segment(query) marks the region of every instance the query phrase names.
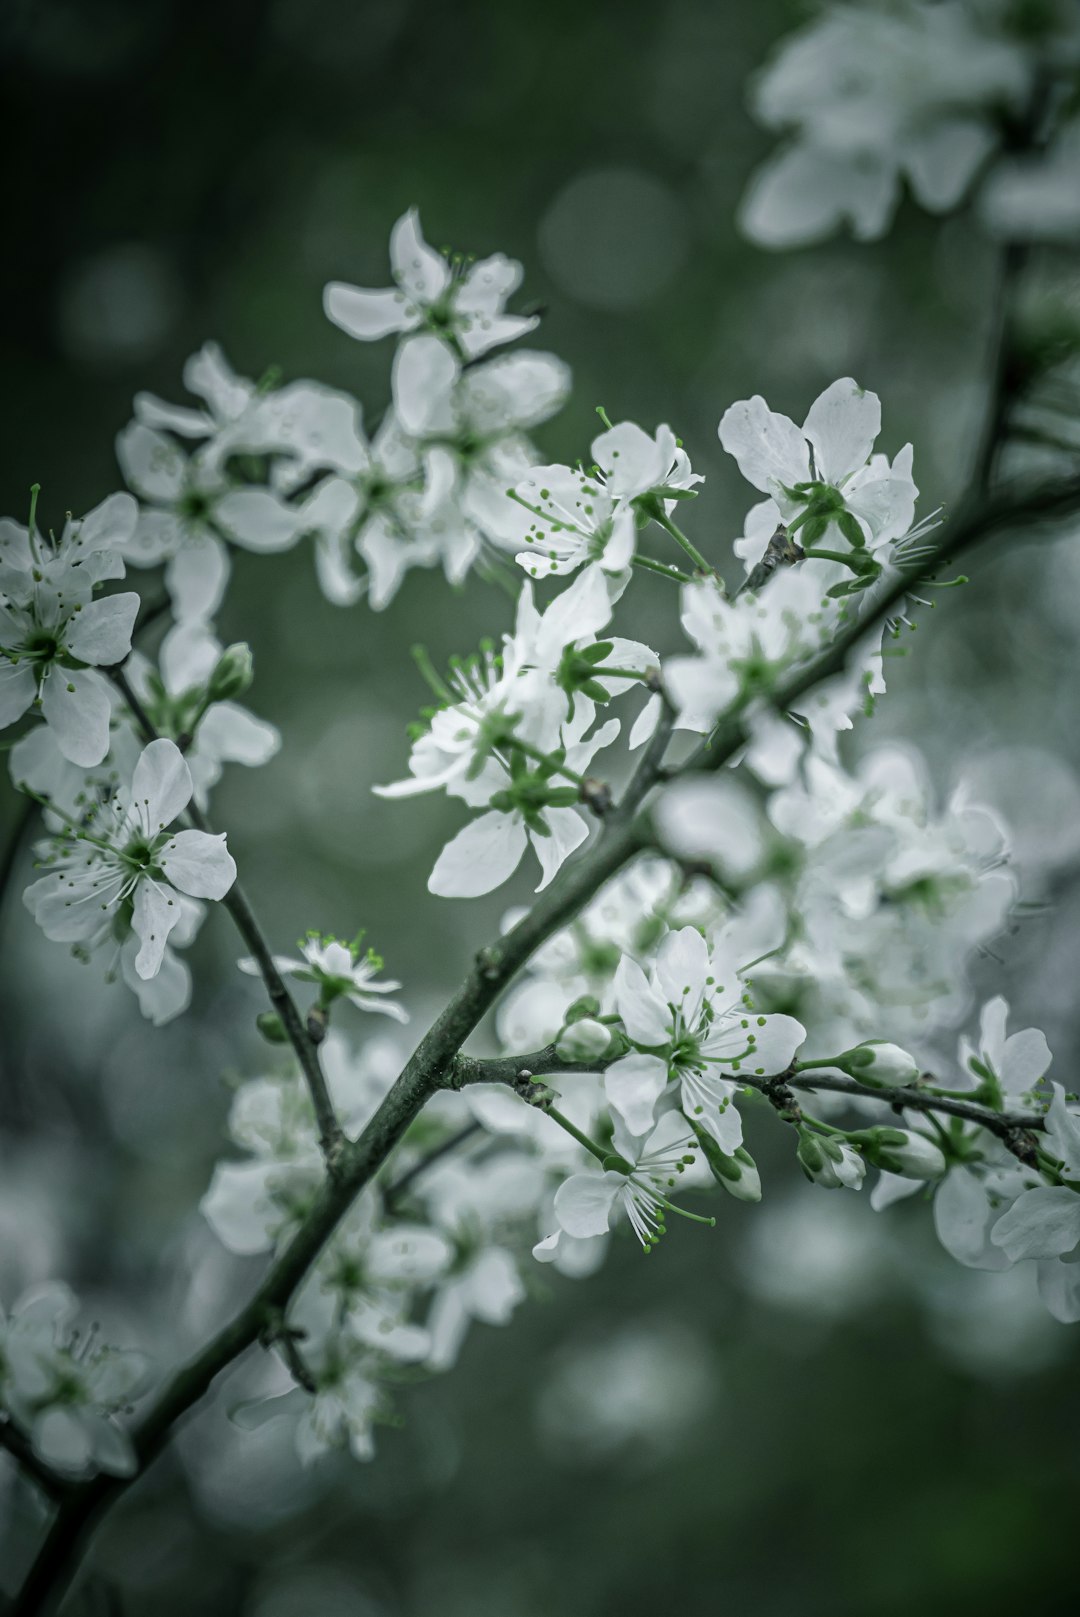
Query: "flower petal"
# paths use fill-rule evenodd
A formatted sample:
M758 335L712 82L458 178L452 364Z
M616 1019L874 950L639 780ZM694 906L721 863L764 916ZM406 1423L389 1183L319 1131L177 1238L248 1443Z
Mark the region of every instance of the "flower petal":
M527 837L523 821L519 816L492 810L467 825L442 849L428 882L429 891L443 897L474 897L492 891L509 878L517 867L527 845Z
M131 788L131 801L142 822L147 836L153 836L171 824L187 806L191 799L193 787L188 765L176 745L166 738L158 738L144 748L135 767Z
M614 1063L608 1068L604 1078L605 1093L610 1104L618 1111L632 1135L645 1135L653 1125L655 1104L668 1082L668 1064L658 1057L634 1052Z
M140 604L140 597L132 591L89 601L71 620L65 634L66 649L80 661L97 666L111 666L123 660L130 653L132 632Z
M181 891L193 897L220 900L228 892L236 878L236 864L227 850L225 834L213 835L197 830L185 830L173 835L158 857L161 867L172 884Z

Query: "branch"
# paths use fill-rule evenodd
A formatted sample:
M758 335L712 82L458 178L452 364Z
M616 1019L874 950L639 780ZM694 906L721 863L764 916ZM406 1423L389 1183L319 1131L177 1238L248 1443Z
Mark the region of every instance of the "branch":
M1015 480L989 495L971 497L961 502L952 517L943 525L938 544L918 563L898 567L895 579L872 600L867 611L847 626L826 649L779 685L770 702L779 711L787 711L814 686L843 672L852 653L876 626L884 622L913 590L966 551L996 535L1029 525L1041 525L1068 517L1080 509L1080 476L1048 481ZM716 729L685 767L714 769L729 761L749 738L748 719L742 702L720 717Z
M174 1424L203 1398L217 1375L253 1345L289 1304L342 1217L445 1078L463 1043L523 964L543 942L570 920L604 883L649 841L636 813L661 775L662 758L671 732L672 714L666 702L658 725L620 802L605 816L602 833L590 850L545 891L531 911L507 934L479 952L466 979L427 1034L358 1139L341 1143L336 1172L323 1181L314 1204L287 1249L272 1263L252 1300L190 1361L173 1375L131 1435L138 1463L133 1477L98 1476L74 1490L56 1517L13 1608L12 1617L36 1617L61 1597L72 1576L79 1546L90 1525L140 1476L164 1445Z
M221 901L230 914L240 934L255 960L272 1004L278 1014L301 1067L314 1106L321 1148L329 1169L335 1172L345 1138L337 1120L316 1049L300 1016L295 1003L274 963L272 953L238 880L233 885ZM157 730L120 666L107 671L123 696L147 742L159 739ZM211 835L207 819L192 801L186 816L194 828Z
M783 1073L770 1076L732 1074L733 1081L743 1087L755 1090L773 1102L779 1090L828 1091L877 1102L893 1109L911 1109L926 1113L941 1112L978 1124L996 1135L1018 1156L1028 1155L1021 1136L1027 1132L1045 1130L1045 1116L1040 1113L1015 1113L996 1111L975 1102L939 1095L918 1086L870 1086L850 1077L817 1069L800 1071L797 1063ZM574 1063L561 1058L553 1044L525 1054L503 1058L481 1059L459 1056L454 1063L453 1075L447 1079L446 1087L459 1088L471 1083L501 1083L517 1089L526 1080L549 1074L603 1073L616 1057Z

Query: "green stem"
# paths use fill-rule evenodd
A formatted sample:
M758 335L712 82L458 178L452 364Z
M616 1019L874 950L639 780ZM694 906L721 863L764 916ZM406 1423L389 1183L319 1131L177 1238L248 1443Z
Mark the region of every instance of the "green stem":
M580 1130L553 1106L548 1105L543 1108L544 1112L598 1161L602 1163L610 1161L614 1153L610 1150L605 1151Z
M692 581L690 575L674 567L637 552L632 559L633 566L659 574L680 583L687 583Z
M711 576L715 571L689 538L663 511L661 506L653 515L653 520L677 542L694 563L696 570Z
M585 785L585 777L562 763L556 763L552 757L531 744L511 735L508 739L506 745L522 753L551 772L562 776L580 788Z

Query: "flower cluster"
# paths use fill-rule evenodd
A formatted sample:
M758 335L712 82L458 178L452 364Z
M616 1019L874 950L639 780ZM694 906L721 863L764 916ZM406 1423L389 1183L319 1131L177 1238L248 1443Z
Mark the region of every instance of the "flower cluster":
M785 144L754 177L742 205L741 224L751 239L770 247L791 247L822 239L845 225L859 241L883 236L892 221L905 183L922 206L935 213L953 210L982 180L981 211L990 228L1013 239L1074 237L1080 225L1076 186L1079 131L1075 98L1080 55L1080 20L1069 0L1022 8L999 0L906 0L886 7L869 0L841 0L787 40L755 83L751 106L760 123L788 137Z
M245 1257L304 1253L293 1287L249 1332L275 1351L273 1384L254 1387L241 1422L292 1408L303 1462L339 1446L367 1459L398 1381L453 1365L474 1322L504 1325L527 1295L535 1261L584 1277L622 1235L653 1251L674 1216L708 1227L714 1190L753 1204L766 1188L750 1147L762 1118L786 1130L795 1165L819 1188L860 1190L872 1171L875 1209L922 1190L944 1246L962 1263L994 1269L1031 1261L1052 1314L1080 1320L1080 1112L1060 1085L1047 1086L1050 1052L1036 1029L1007 1035L1007 1003L993 998L951 1065L946 1052L970 1012L969 964L1013 917L1019 890L1003 825L961 785L938 807L917 755L893 746L866 750L851 768L841 741L884 691L883 651L905 620L891 616L935 516L917 523L912 447L882 453L880 402L849 377L827 386L798 425L754 395L723 411L718 438L758 496L728 554L702 548L680 525L703 481L671 427L608 421L577 465L543 463L529 436L565 399L567 370L543 351L492 352L534 331L538 316L507 312L522 272L500 253L477 262L432 251L412 210L392 230L390 288L327 287L328 318L357 341L396 337L389 410L369 437L357 401L318 382L240 379L211 344L184 371L196 408L140 394L117 451L130 488L54 535L0 523L0 722L14 726L11 779L41 807L40 871L24 901L45 936L123 976L155 1023L187 1008L192 980L182 955L212 902L225 902L245 941L240 970L264 981L267 1069L236 1082L227 1126L235 1152L214 1169L201 1212L228 1251ZM479 897L511 880L531 850L545 889L596 829L609 839L560 896L505 920L512 944L483 950L460 998L408 1062L397 1029L355 1047L339 1025L352 1011L408 1020L374 950L312 929L292 954L275 954L238 888L232 855L204 816L227 764L269 764L279 733L239 704L254 676L250 650L218 637L233 545L263 554L310 542L321 588L332 604L385 606L410 568L440 566L451 583L500 568L516 597L513 624L443 674L416 648L433 700L414 727L405 778L373 789L386 800L442 792L470 816L437 856L427 886L441 898ZM761 84L761 113L800 137L758 181L746 216L767 239L803 239L847 218L861 236L884 229L902 175L931 207L951 205L1028 106L1034 68L1055 47L1064 74L1075 37L1050 6L1042 36L1017 50L997 2L907 3L886 12L836 8L802 34ZM0 1401L21 1442L63 1477L132 1470L135 1452L120 1418L143 1384L142 1361L72 1331L73 1299L59 1286L30 1292L0 1324ZM117 587L129 567L163 569L165 630L155 651L132 647L141 598ZM671 606L664 655L612 628L646 587ZM496 1055L465 1056L460 1040L491 1009ZM1046 129L1046 164L1060 160L1056 129Z

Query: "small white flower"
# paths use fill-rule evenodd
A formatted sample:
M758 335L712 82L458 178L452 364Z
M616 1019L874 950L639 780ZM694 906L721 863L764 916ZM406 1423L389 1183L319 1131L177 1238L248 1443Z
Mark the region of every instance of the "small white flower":
M6 1407L29 1436L34 1453L45 1464L67 1476L81 1477L98 1470L122 1477L134 1475L137 1461L128 1436L115 1418L144 1389L149 1363L142 1353L114 1348L101 1341L94 1328L82 1333L71 1327L78 1305L66 1285L50 1284L32 1289L17 1302L8 1320L0 1313L0 1386Z
M835 548L839 541L848 553L866 544L872 550L884 548L906 534L912 523L918 491L911 476L912 450L908 444L890 465L886 457L871 454L881 427L880 400L847 377L832 384L815 400L801 428L786 417L770 410L761 396L737 402L726 411L718 430L723 447L735 458L745 478L773 501L790 534L806 548Z
M225 838L196 830L168 831L168 827L183 813L193 794L191 775L180 751L170 740L159 739L146 746L136 764L128 791L118 791L87 815L87 822L70 828L42 846L51 872L25 890L24 900L48 938L93 949L111 937L118 947L132 931L141 944L133 964L140 978L153 978L160 968L170 933L183 917L182 893L196 898L223 899L235 879L236 867L225 846Z
M734 1103L740 1072L770 1077L785 1072L806 1034L802 1025L789 1016L755 1014L735 962L715 956L698 930L688 926L667 935L660 944L649 977L635 960L624 954L614 978L615 1001L629 1039L638 1048L608 1068L604 1086L609 1100L634 1136L646 1132L652 1125L656 1104L669 1086L676 1090L684 1116L706 1128L725 1152L732 1153L742 1140L741 1118Z
M350 944L312 932L298 944L302 957L276 956L273 962L280 973L317 985L320 991L320 1005L329 1005L335 998L344 997L359 1010L384 1014L405 1023L409 1017L400 1005L385 997L401 988L400 982L393 980L376 981L384 962L371 949L361 953L358 938ZM240 969L249 975L260 976L260 969L255 959L247 958L238 962Z
M613 1220L621 1213L646 1251L655 1245L665 1230L668 1211L704 1223L715 1223L710 1219L701 1219L672 1204L668 1195L688 1168L697 1161L697 1148L685 1119L677 1112L666 1113L644 1140L635 1140L616 1117L611 1164L598 1171L576 1174L564 1181L555 1194L554 1211L561 1232L577 1241L599 1236L611 1229Z
M437 335L468 359L474 359L498 345L517 339L535 328L539 318L506 314L505 303L521 282L522 266L500 254L469 264L450 261L427 245L422 235L417 210L412 207L393 227L390 242L391 271L396 286L383 290L368 290L335 281L325 288L324 307L328 318L354 338L368 342L392 334L402 335L424 329Z

